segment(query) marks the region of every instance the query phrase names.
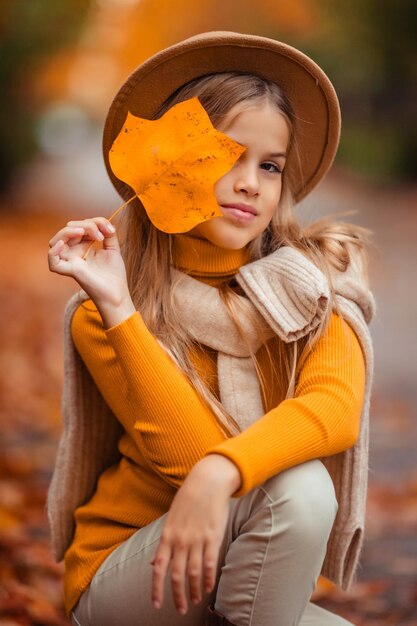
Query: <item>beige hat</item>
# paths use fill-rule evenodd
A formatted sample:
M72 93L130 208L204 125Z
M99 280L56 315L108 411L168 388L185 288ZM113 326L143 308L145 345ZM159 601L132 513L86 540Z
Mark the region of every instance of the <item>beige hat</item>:
M293 191L296 201L302 200L325 176L333 161L337 150L340 133L340 110L336 93L329 79L316 63L300 51L286 44L265 37L218 31L199 34L167 48L156 54L139 66L128 78L119 90L110 106L104 128L103 149L106 168L115 187L125 200L132 196L132 189L113 175L108 160L109 151L124 122L129 111L136 116L151 120L164 101L175 91L187 82L204 75L218 72L237 71L255 74L279 85L291 102L296 117L296 136L301 162L291 169L296 172ZM289 153L287 167L291 167L291 160L296 158L294 151Z

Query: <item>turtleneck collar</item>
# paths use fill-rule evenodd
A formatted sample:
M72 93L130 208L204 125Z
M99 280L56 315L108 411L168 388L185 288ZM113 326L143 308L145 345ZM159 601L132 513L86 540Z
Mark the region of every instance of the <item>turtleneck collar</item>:
M193 237L186 234L174 235L172 249L173 265L181 271L203 282L213 286L217 286L231 278L235 275L241 266L250 262L250 257L247 248L236 250L231 250L219 247L206 240Z

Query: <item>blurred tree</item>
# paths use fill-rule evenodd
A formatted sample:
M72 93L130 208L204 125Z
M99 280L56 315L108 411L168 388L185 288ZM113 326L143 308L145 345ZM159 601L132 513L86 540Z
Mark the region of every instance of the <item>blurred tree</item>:
M260 4L255 0L240 0L238 11L235 3L222 0L198 0L192 4L187 0L93 0L85 27L85 36L71 52L54 55L37 78L35 88L40 97L55 99L68 98L88 111L92 118L102 121L112 97L126 77L138 64L157 51L176 42L200 32L214 30L231 30L275 37L278 32L285 40L295 34L311 31L320 21L320 15L317 10L317 3L310 0L297 0L293 3L278 3L274 0L265 0Z
M417 3L413 0L355 0L295 0L291 3L272 0L240 0L239 4L222 0L197 0L191 4L186 0L16 0L3 0L5 7L0 4L0 80L7 95L0 103L0 138L8 148L0 158L0 187L5 184L13 167L27 157L34 146L32 130L34 104L63 99L72 101L101 125L111 98L125 77L135 66L157 50L193 34L207 30L234 30L274 37L299 47L314 57L330 75L341 100L343 117L342 141L338 159L375 179L417 179L417 118L415 111L417 88L417 49L414 31L417 20ZM71 46L81 28L84 34L82 40ZM44 58L49 54L40 72L40 59Z
M89 0L3 0L0 4L0 83L2 95L0 102L0 143L2 147L0 154L0 191L4 190L15 166L29 158L34 150L33 127L35 116L34 103L28 86L39 62L48 54L71 43L75 38L84 19L90 4Z
M415 34L417 19L417 3L413 0L339 0L336 4L330 0L319 0L323 18L320 28L314 31L307 40L307 48L323 65L332 77L342 104L344 126L339 158L375 179L417 179L417 117L415 113L417 101L417 40Z

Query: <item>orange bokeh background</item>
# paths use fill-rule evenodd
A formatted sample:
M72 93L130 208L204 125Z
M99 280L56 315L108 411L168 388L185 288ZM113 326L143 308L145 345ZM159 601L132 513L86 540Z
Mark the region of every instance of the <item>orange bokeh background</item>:
M316 594L322 603L360 626L417 625L416 545L417 517L417 471L415 461L417 434L415 331L417 315L414 275L417 264L417 183L414 133L417 67L412 2L364 1L295 0L289 3L270 0L171 0L57 0L52 4L39 0L15 0L0 7L0 76L4 83L0 117L0 136L3 143L0 202L0 556L0 626L57 626L68 624L62 610L61 567L52 562L44 510L45 498L60 429L60 394L62 382L61 318L67 297L76 290L75 282L47 272L48 240L67 219L102 214L109 216L121 202L105 174L101 151L101 130L111 99L127 75L152 52L204 30L234 30L279 38L313 55L331 77L342 100L343 123L341 152L328 179L296 210L302 222L336 211L358 211L349 218L375 231L375 245L371 253L370 276L379 307L371 328L375 343L376 373L372 410L371 463L367 537L358 582L348 595L322 581Z

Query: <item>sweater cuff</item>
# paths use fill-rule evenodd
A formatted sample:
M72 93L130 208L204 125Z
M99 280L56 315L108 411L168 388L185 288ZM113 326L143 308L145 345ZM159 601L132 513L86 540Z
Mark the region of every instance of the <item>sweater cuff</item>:
M232 462L233 462L239 471L241 478L241 486L231 497L236 498L243 496L263 481L256 482L256 476L253 471L247 471L247 468L243 467L240 461L241 455L236 453L230 445L233 438L229 438L210 450L207 454L218 454L227 458Z
M138 311L136 311L124 320L107 329L103 329L109 340L114 334L118 334L113 331L124 332L129 332L129 328L130 328L132 324L132 318L138 317L141 321L141 317ZM126 330L123 328L126 324ZM144 325L143 321L142 322Z
M140 370L142 378L144 375L143 362L148 364L149 368L145 368L153 374L148 381L150 385L156 374L155 368L169 361L173 364L168 354L156 338L149 330L142 318L139 312L136 311L127 319L105 331L107 339L122 363L126 363L133 369L138 369L138 357L145 360L141 362Z
M143 348L157 350L164 352L161 347L144 322L139 312L135 311L130 317L110 328L104 331L110 343L118 354L122 354L125 357L130 357L135 348L141 352Z

